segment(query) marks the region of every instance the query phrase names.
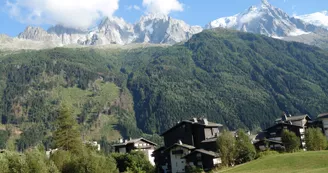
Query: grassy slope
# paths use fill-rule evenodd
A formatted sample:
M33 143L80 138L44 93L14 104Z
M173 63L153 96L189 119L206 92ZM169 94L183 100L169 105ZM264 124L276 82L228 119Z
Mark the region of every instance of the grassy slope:
M319 152L302 152L289 154L285 154L273 155L262 158L240 166L223 171L221 172L230 173L247 173L254 172L269 173L286 172L290 173L295 172L299 173L300 172L305 173L328 172L328 151L321 151Z

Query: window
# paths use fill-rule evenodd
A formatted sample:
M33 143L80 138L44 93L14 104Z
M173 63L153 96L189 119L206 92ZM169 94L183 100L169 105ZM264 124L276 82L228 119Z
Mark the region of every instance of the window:
M276 132L271 132L270 135L272 136L276 136Z
M183 154L183 150L175 150L171 152L173 153L171 154Z

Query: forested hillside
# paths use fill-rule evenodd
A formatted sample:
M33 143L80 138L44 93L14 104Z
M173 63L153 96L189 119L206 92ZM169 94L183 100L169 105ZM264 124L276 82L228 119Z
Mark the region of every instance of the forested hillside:
M48 50L18 52L12 53L2 52L0 60L0 90L1 104L0 108L2 124L0 128L0 146L15 148L22 150L41 142L45 145L50 147L52 143L53 122L58 115L58 109L61 104L68 105L72 110L80 126L82 134L85 139L106 142L116 140L122 135L126 137L146 134L150 137L157 138L151 134L161 133L182 119L204 116L213 121L224 124L231 129L242 128L253 130L266 127L284 111L294 114L308 114L314 117L320 113L328 111L328 53L317 48L299 43L287 42L253 34L218 29L203 32L194 36L188 42L165 48L161 47L156 47L127 50L108 50L93 48L81 48L77 49L59 48ZM5 140L5 145L1 145L1 138Z

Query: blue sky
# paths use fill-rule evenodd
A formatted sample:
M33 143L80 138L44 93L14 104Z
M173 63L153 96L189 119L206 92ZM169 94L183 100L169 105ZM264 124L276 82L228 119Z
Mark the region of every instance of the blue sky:
M171 16L183 20L192 25L199 25L204 26L209 22L220 17L230 16L243 11L251 6L260 4L261 0L183 0L170 0L174 5L175 1L182 5L178 8L168 7L167 13ZM67 14L71 14L63 12L63 16L48 9L47 13L47 17L40 18L37 22L33 21L34 17L27 20L23 19L31 13L32 10L23 9L27 6L21 5L20 8L20 14L13 15L6 3L9 2L13 4L18 2L22 4L45 1L43 0L0 0L0 33L15 36L24 30L26 26L31 25L36 26L40 26L47 28L55 21L62 21L67 23L71 23L75 21L81 22L88 25L81 20L90 16L94 18L91 19L98 18L93 9L86 9L88 15L79 17L75 15L72 20L66 20L62 18L69 18ZM109 12L108 14L124 18L127 22L134 23L152 7L142 2L151 1L158 1L159 6L162 6L162 4L168 2L168 0L91 0L92 1L99 1L99 3L94 5L96 10ZM328 10L328 0L268 0L271 4L282 9L286 12L291 15L295 14L299 15L312 13L320 11ZM44 10L42 4L41 5L33 7L33 11ZM111 4L109 8L102 8L106 2ZM66 5L68 1L77 1L75 0L62 0ZM115 7L115 1L119 1L117 3L117 8ZM65 9L69 11L69 7L65 6ZM88 0L81 0L77 2L88 1ZM62 3L57 7L63 7ZM57 4L52 4L55 8ZM75 14L80 14L78 10ZM62 1L61 0L57 0L56 2ZM46 20L53 20L51 22ZM85 8L82 5L81 8ZM56 15L49 17L51 15ZM74 19L82 19L78 20Z

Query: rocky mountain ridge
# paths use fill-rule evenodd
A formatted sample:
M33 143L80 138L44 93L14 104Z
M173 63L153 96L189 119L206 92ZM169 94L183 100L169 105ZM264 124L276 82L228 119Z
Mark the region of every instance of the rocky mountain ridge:
M45 30L40 27L28 27L11 42L1 47L16 47L16 43L27 45L32 41L37 41L39 45L45 44L37 48L45 48L71 45L75 46L106 45L126 45L134 43L151 44L167 44L171 45L177 43L189 40L193 35L201 32L205 29L213 29L218 27L265 35L271 37L291 41L295 41L318 46L322 48L328 48L327 44L328 40L328 24L325 19L328 18L327 12L323 12L300 16L290 16L282 10L273 6L266 0L262 0L260 5L252 6L245 11L229 17L225 17L217 19L211 22L203 28L199 26L190 26L185 22L166 15L158 14L148 14L141 17L139 21L134 24L127 23L123 18L114 17L104 18L97 27L87 30L68 28L61 25L57 25ZM0 41L0 46L5 44Z
M237 30L245 32L249 32L268 36L276 38L280 38L294 36L298 36L306 34L315 33L323 30L323 28L314 25L303 21L297 18L292 17L280 9L273 6L266 0L262 0L261 4L257 6L253 6L244 12L237 14L233 16L220 18L213 21L209 23L206 27L208 29L216 28L218 27Z
M80 45L97 45L116 44L123 45L133 43L142 43L165 44L173 44L190 39L194 35L204 30L199 26L191 26L185 23L184 21L175 19L166 15L152 14L141 17L140 21L133 25L126 22L122 18L114 17L106 18L95 28L88 31L85 31L77 29L69 28L59 25L49 28L47 31L39 27L27 27L24 32L19 34L17 38L38 41L50 42L57 45L79 44Z

